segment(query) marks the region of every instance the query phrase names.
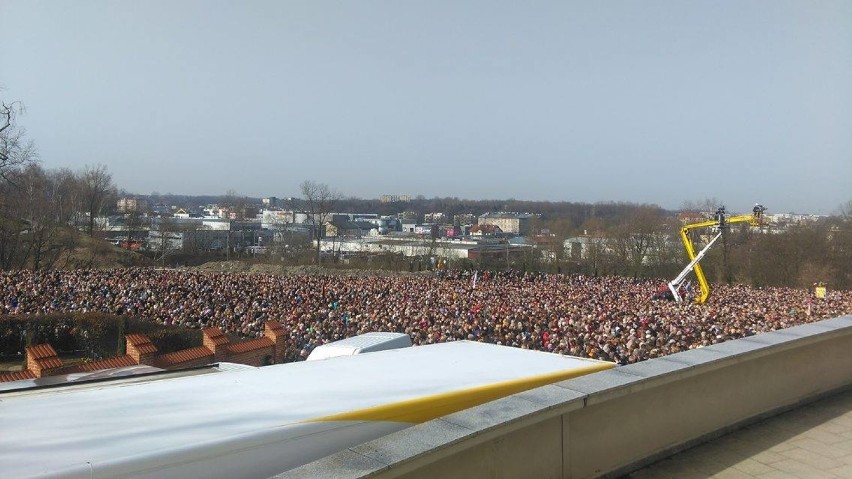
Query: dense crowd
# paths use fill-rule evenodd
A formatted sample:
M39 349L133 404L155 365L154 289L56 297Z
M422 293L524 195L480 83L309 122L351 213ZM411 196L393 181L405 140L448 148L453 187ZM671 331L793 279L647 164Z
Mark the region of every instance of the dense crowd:
M714 285L711 298L705 305L652 299L661 280L635 280L626 278L528 273L503 273L443 272L439 275L357 276L220 273L132 268L116 270L40 271L14 271L0 274L0 314L11 315L93 311L142 317L161 324L195 328L214 326L243 337L260 337L266 319L278 320L291 331L287 357L301 359L320 344L371 331L407 332L416 345L466 339L613 361L625 364L808 322L852 313L852 291L830 291L825 299L814 299L812 290Z

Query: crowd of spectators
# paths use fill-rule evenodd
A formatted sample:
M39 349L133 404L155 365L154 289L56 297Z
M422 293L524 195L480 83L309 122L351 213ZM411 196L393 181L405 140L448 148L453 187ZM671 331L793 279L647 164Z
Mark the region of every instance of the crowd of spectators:
M626 278L534 273L447 271L437 274L384 276L296 275L202 272L132 268L115 270L17 271L0 273L0 314L8 315L89 312L93 311L146 318L160 324L196 328L214 326L243 337L259 337L266 319L278 320L291 331L287 356L292 360L302 359L317 345L370 331L406 332L416 345L458 340L471 340L613 361L625 364L822 319L852 313L852 291L830 291L825 299L815 299L812 291L801 289L713 285L711 300L703 305L652 299L661 280L637 280Z

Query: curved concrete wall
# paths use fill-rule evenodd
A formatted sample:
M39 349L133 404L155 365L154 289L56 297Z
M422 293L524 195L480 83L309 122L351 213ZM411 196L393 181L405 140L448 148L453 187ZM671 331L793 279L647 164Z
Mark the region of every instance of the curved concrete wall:
M281 478L309 477L320 478L402 477L406 478L543 477L583 478L622 474L743 425L789 409L852 385L852 315L754 336L597 373L532 390L416 426L352 448L277 476Z

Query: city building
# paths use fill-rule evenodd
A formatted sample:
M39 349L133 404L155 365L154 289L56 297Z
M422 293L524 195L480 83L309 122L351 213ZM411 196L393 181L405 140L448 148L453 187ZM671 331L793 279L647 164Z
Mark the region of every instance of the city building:
M117 200L117 210L121 213L142 212L148 210L148 203L146 200L137 198L129 197L123 197Z
M381 195L379 199L381 203L391 203L402 202L407 203L411 201L411 195Z
M429 223L442 223L446 222L447 217L445 213L441 212L434 212L430 213L426 213L424 216L424 222Z
M270 197L264 198L261 200L262 204L265 208L275 208L280 206L281 204L281 200L276 197L272 196Z
M474 214L470 213L464 213L460 214L453 215L453 223L459 225L470 225L476 222L477 218Z
M530 225L530 221L534 215L527 213L501 212L495 213L486 213L478 217L478 225L494 225L499 227L503 233L507 233L524 235L529 233Z

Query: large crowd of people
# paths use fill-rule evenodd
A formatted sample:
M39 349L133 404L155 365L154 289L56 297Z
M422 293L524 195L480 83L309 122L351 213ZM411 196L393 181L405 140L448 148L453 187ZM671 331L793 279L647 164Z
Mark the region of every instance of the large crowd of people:
M381 276L359 275L284 275L131 268L114 270L42 271L14 271L0 274L0 315L98 312L141 317L161 324L195 328L214 326L243 337L260 337L266 320L278 320L291 332L287 355L291 361L303 358L317 345L370 331L406 332L416 345L458 340L471 340L606 360L627 364L745 336L852 313L852 291L830 291L824 299L805 289L713 285L711 300L703 305L653 299L660 280L535 273L446 271L439 274Z

